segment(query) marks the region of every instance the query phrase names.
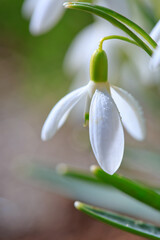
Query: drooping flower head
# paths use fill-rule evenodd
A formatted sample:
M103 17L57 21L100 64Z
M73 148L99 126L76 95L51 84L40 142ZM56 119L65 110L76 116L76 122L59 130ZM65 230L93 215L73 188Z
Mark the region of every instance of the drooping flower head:
M138 140L143 140L145 136L145 126L142 112L136 100L123 89L110 85L107 78L108 74L108 66L107 57L105 51L99 48L92 55L90 63L90 82L85 86L73 91L60 100L51 111L42 128L41 138L45 141L53 137L57 131L64 123L73 107L84 97L86 98L85 115L85 123L89 122L89 133L91 145L96 159L103 170L112 175L119 167L123 158L124 146L124 133L122 123L130 134L133 137Z

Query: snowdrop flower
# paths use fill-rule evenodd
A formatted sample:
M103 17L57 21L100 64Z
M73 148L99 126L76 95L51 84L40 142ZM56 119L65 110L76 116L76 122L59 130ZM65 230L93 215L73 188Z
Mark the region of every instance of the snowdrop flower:
M64 12L65 8L64 10L63 4L65 0L25 0L25 1L22 7L22 13L25 17L30 18L31 18L30 25L30 32L34 35L38 35L46 32L51 29L50 28L55 26L62 16Z
M123 123L128 132L137 140L143 140L145 136L145 129L142 111L141 110L138 104L130 94L120 88L110 85L107 80L108 68L107 57L105 51L99 48L92 54L90 65L90 80L87 85L73 91L60 100L51 111L43 126L41 136L42 140L46 141L53 137L59 128L63 125L72 109L82 98L86 98L85 115L85 123L89 122L89 133L91 145L95 156L99 164L103 170L112 175L119 167L123 158L124 146L124 134L122 124Z
M157 42L157 46L153 53L153 54L150 61L150 68L154 70L156 70L160 65L160 19L152 30L150 34L151 37Z

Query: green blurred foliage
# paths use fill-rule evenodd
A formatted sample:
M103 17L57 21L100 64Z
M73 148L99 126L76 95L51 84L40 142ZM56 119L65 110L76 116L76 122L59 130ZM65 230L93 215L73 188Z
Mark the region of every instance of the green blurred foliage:
M75 35L88 24L93 21L92 16L88 14L75 11L67 10L57 26L52 29L47 33L40 36L32 36L29 32L29 22L22 17L21 9L23 1L16 0L12 1L8 0L1 0L0 5L0 27L1 31L0 40L0 44L2 48L9 49L13 55L20 56L20 62L18 68L21 75L21 80L23 95L32 100L38 99L44 96L48 93L54 93L56 99L59 95L63 95L68 89L71 82L63 72L62 67L64 58L66 51Z

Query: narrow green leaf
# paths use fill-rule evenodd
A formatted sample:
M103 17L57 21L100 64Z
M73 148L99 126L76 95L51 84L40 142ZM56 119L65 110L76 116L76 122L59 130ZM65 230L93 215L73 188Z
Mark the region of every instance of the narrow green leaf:
M151 218L153 223L159 224L160 220L160 216L158 211L142 203L131 197L126 194L122 194L122 192L118 190L111 185L108 185L104 182L98 179L92 174L88 172L75 170L65 165L60 164L57 169L50 167L46 167L40 164L32 163L22 164L22 165L18 163L16 170L16 176L18 175L24 178L25 177L27 181L29 180L33 184L38 184L38 187L42 187L47 190L55 192L72 199L79 199L82 201L87 202L93 205L97 205L102 207L111 209L120 213L130 215L139 218L143 217L146 221L150 221Z
M95 14L105 19L115 26L117 27L126 33L138 43L150 56L152 55L152 51L147 44L146 44L132 31L125 25L122 22L124 21L126 25L128 22L128 26L132 27L133 29L134 24L132 21L119 14L116 12L106 8L95 5L93 5L85 3L71 2L69 2L64 4L65 7L68 8L76 9L88 12L94 14ZM137 26L137 30L136 32L140 31L140 32L144 32L143 34L146 40L147 38L148 40L148 42L152 43L152 47L158 46L157 45L152 39L147 33L137 25L135 24Z
M124 216L113 213L109 211L104 210L99 208L96 208L90 205L79 202L75 202L75 207L79 210L94 218L107 224L109 224L122 230L141 236L151 239L160 239L160 227L157 227L153 225L145 223L141 221L137 220Z
M134 22L124 16L113 10L111 10L111 9L96 5L92 5L87 3L81 4L83 3L70 2L69 3L65 3L65 5L64 6L68 8L75 8L90 12L91 13L93 13L102 17L104 18L106 17L102 16L102 12L101 14L100 11L117 19L131 28L141 35L144 39L148 41L148 43L150 43L153 48L156 48L157 44L150 36L149 34L144 31L141 27Z
M96 177L105 183L113 186L123 192L144 203L158 210L160 210L160 195L156 192L150 188L137 182L133 181L122 176L117 174L112 175L112 176L104 172L103 170L96 166L92 166L91 169L91 170Z
M74 179L80 180L91 183L97 183L101 184L105 185L104 184L101 180L96 178L92 173L74 169L69 167L67 164L60 164L56 166L57 173L58 173L63 176L68 177L70 177Z
M156 210L160 210L160 196L154 189L147 186L138 182L133 181L120 175L116 174L112 175L112 176L104 172L103 170L96 166L91 166L91 170L95 176L87 172L74 169L71 168L65 164L59 164L57 168L57 172L62 175L66 177L69 177L73 179L95 184L99 184L99 186L109 185L116 188L121 191L134 198L156 209Z
M149 42L147 43L150 43L153 48L156 48L157 44L150 36L146 31L134 22L122 15L110 9L99 6L98 7L99 9L104 11L113 17L117 18L119 20L125 24L129 27L130 27L138 33L147 41Z

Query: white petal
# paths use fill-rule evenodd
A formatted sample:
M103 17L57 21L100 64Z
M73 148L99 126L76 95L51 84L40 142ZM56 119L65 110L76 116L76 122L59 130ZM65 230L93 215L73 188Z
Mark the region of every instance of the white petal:
M84 117L82 113L84 112L85 98L82 99L82 100L77 103L76 108L75 107L71 113L70 121L73 126L73 124L75 125L79 125L83 122L84 118ZM70 87L70 91L72 91L86 85L87 84L89 79L88 66L86 66L86 68L79 72L76 76L73 82ZM87 74L86 72L87 70Z
M146 134L145 125L145 121L144 119L142 110L138 103L133 97L133 96L124 90L120 88L113 86L111 88L111 95L116 104L122 118L122 121L126 129L133 138L140 141L144 139Z
M29 19L32 15L39 1L40 0L25 0L22 7L22 14L25 18Z
M91 102L90 112L89 125L89 130L91 145L96 158L99 164L104 171L112 175L119 167L121 163L123 155L124 149L124 134L123 129L118 110L110 95L106 91L102 92L98 90L96 90Z
M56 132L64 123L69 113L75 105L87 92L87 86L80 88L68 94L59 101L54 107L51 111L46 120L44 124L42 129L41 136L42 140L44 141L48 140L53 137L53 136Z
M56 25L60 18L61 18L64 11L64 9L63 4L64 0L39 0L39 2L35 10L31 19L30 28L31 33L37 35L46 32L52 27Z
M71 110L70 108L62 117L59 122L58 125L57 130L58 130L63 126L67 119Z
M160 66L160 41L158 41L158 45L154 51L152 56L150 60L150 65L149 66L151 70L157 70Z
M159 20L154 27L150 33L150 35L156 42L160 40L160 20Z

